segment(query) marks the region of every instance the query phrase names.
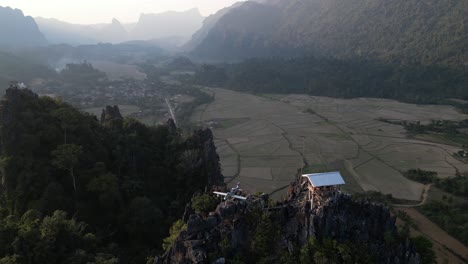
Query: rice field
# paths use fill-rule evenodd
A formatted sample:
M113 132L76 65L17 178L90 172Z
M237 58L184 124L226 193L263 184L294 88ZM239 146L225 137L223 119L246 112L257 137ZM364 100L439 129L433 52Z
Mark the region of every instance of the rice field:
M405 200L420 200L424 185L408 180L402 176L401 172L414 168L437 171L440 177L451 177L458 171L468 171L468 165L453 158L452 153L458 151L458 147L417 139L408 139L402 127L378 121L379 118L429 122L433 119L462 120L468 117L455 111L454 107L442 106L406 104L391 100L362 98L354 99L341 99L303 95L272 95L258 96L221 89L207 88L215 94L215 101L206 106L200 106L191 119L207 126L215 122L222 125L212 126L224 174L228 185L239 181L244 189L252 193L259 192L274 194L273 198L279 199L283 193L283 189L297 177L302 167L312 168L316 166L330 170L340 170L346 181L350 183L349 191L375 190Z

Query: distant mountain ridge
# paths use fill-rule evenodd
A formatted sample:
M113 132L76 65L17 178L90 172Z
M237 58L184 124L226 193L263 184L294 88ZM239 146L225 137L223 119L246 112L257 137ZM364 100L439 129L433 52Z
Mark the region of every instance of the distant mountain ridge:
M47 37L52 44L61 44L63 43L75 45L84 44L95 44L101 42L106 42L115 43L125 41L128 35L124 28L118 20L113 19L111 24L107 24L98 26L73 24L54 19L49 19L38 17L35 19L40 29Z
M17 48L26 47L43 46L48 44L48 42L44 36L40 31L34 20L29 16L25 16L21 10L8 7L0 7L0 48L14 49Z
M196 7L194 8L183 12L170 11L156 14L141 14L138 23L135 25L130 33L130 38L133 40L144 40L165 38L169 37L182 36L189 39L193 33L197 31L202 25L204 18Z
M452 1L429 0L425 1L409 0L350 0L346 1L334 0L262 0L263 1L247 2L223 15L209 31L206 36L193 50L193 54L203 58L226 60L239 60L251 57L318 55L339 58L358 58L380 59L395 63L450 64L468 64L468 31L466 26L468 22L468 0ZM207 30L205 25L200 31Z
M73 24L53 19L47 19L39 17L35 19L41 30L53 44L61 44L63 43L75 45L86 44L96 44L100 42L111 43L119 43L127 41L142 40L168 40L164 43L171 43L177 39L176 44L179 45L190 38L192 34L200 28L204 19L198 9L194 8L183 12L176 12L172 11L156 14L141 14L138 23L123 24L114 18L110 24L86 25Z

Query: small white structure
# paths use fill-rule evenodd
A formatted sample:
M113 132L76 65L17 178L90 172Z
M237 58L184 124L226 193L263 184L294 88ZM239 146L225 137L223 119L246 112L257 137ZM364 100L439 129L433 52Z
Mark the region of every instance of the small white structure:
M301 176L308 179L308 189L309 190L308 194L311 205L312 210L314 203L314 199L319 201L324 197L328 197L333 196L340 191L340 185L344 185L345 183L340 173L341 172L328 172L324 173L304 174Z

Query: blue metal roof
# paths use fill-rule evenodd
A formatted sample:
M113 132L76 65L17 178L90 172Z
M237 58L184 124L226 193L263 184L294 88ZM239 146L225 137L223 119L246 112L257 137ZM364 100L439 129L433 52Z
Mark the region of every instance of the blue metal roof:
M341 185L345 184L345 183L339 171L336 172L319 173L311 174L303 174L302 177L307 177L309 180L313 187L321 187L330 186Z

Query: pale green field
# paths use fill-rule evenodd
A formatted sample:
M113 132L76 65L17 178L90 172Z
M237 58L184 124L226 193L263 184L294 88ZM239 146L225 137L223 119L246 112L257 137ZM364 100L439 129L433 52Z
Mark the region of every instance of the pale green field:
M255 192L275 193L273 197L279 199L283 191L274 192L283 188L296 178L305 159L310 168L323 167L329 170L342 170L345 181L349 182L351 191L373 190L391 194L396 198L408 200L419 200L424 186L408 180L402 176L401 172L414 168L418 168L437 171L441 177L453 176L457 170L463 172L468 170L468 165L453 158L451 154L457 150L454 146L407 138L402 127L378 121L378 118L428 122L433 119L462 120L468 117L457 112L450 106L423 106L401 103L390 100L361 98L349 100L301 95L272 95L267 98L221 89L208 89L216 94L215 101L208 105L199 107L192 117L192 121L199 121L201 125L213 120L219 120L224 124L213 129L223 169L228 185L240 181L246 191ZM304 112L308 108L312 109L316 114Z

